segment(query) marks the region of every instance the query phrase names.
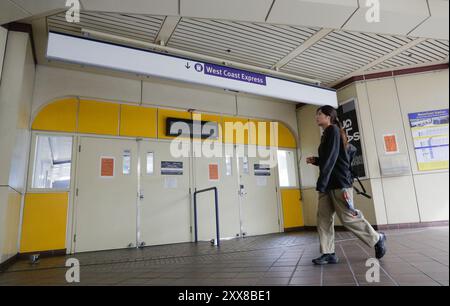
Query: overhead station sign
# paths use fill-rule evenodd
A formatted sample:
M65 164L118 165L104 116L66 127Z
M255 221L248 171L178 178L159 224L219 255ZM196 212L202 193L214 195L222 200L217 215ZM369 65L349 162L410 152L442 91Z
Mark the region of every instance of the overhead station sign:
M47 52L48 59L117 70L127 72L204 85L269 97L303 103L319 105L329 105L337 107L337 96L335 90L321 87L314 85L301 83L278 78L262 74L219 65L191 60L113 44L55 33L49 33Z
M265 86L267 85L266 76L261 74L245 71L228 67L221 66L212 64L205 64L203 69L203 64L197 63L195 67L198 72L204 71L208 75L214 76L246 82Z

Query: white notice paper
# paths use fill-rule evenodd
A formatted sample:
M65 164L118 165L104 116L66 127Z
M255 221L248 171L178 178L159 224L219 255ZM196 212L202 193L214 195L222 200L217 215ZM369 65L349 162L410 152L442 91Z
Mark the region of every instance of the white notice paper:
M267 177L265 176L257 176L256 178L257 182L257 186L267 186Z
M177 183L178 181L176 177L167 177L165 178L164 187L166 189L173 189L177 188Z

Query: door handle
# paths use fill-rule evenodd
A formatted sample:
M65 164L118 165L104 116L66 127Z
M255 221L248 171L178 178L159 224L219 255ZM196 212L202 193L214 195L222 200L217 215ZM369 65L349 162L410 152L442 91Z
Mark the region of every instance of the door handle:
M238 193L239 193L240 196L243 196L247 194L247 192L245 192L245 187L244 185L240 185L240 189Z

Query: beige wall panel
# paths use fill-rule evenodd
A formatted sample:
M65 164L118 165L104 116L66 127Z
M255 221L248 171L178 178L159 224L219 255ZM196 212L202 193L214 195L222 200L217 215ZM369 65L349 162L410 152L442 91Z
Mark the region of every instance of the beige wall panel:
M141 98L141 90L140 81L133 80L71 70L55 68L38 65L37 68L33 100L33 105L32 112L34 117L42 106L55 99L67 96L79 96L91 98L127 102L139 103Z
M320 129L315 122L315 115L317 107L312 105L311 105L301 107L297 112L298 122L298 128L300 137L299 146L299 157L300 184L302 188L315 188L317 179L319 175L319 169L315 166L306 164L306 158L310 156L318 156L318 148L320 144Z
M0 263L4 262L18 253L18 237L20 222L21 195L10 188L4 187L0 187Z
M382 178L382 182L384 193L385 203L386 201L387 219L389 224L407 223L420 222L419 215L412 176L405 176L401 177Z
M370 180L371 186L371 192L373 207L375 213L375 217L378 225L381 225L388 224L387 219L387 215L384 197L383 187L381 178L375 178L377 179L372 179Z
M218 91L206 89L205 87L195 86L175 82L165 81L156 81L154 82L144 82L142 92L142 100L144 104L147 104L185 109L195 109L199 111L207 112L231 114L235 114L236 110L236 105L235 96Z
M448 173L435 173L433 174L415 175L414 178L419 206L419 209L421 218L421 222L441 221L449 219L449 177Z
M406 134L406 139L408 144L408 148L411 158L413 173L424 173L418 171L417 163L411 131L409 124L408 114L416 112L444 109L449 108L449 69L437 72L397 77L395 80L398 91L399 100L402 111L402 118Z
M284 123L289 127L293 134L297 137L298 133L297 122L295 112L296 108L296 104L290 103L282 103L272 100L268 100L262 97L252 97L243 95L245 96L237 96L238 106L238 112L239 116L254 118L255 117L270 119L274 120L278 120Z
M3 65L4 56L5 52L7 38L7 34L8 32L5 28L1 27L0 28L0 80L1 80Z

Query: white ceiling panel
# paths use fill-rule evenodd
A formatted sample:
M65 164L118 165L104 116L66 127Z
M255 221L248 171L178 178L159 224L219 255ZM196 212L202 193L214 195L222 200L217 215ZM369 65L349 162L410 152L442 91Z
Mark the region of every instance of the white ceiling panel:
M24 18L29 16L30 14L25 11L16 4L12 2L9 0L1 0L0 3L0 25L1 25L20 19Z
M205 18L235 20L241 20L257 22L264 22L274 0L225 0L227 1L219 0L182 0L180 3L180 11L182 16L188 17Z
M57 9L63 9L67 6L65 6L66 1L64 0L11 0L28 12L34 15L39 14Z
M380 22L367 22L366 15L369 9L366 5L366 0L360 0L360 8L345 25L343 29L365 32L381 33L399 35L406 35L429 17L429 12L426 0L380 0Z
M281 24L285 24L309 26L317 26L327 28L341 28L352 14L358 9L358 0L276 0L266 22Z
M179 11L178 0L106 0L81 0L82 6L84 10L93 11L125 13L143 14L154 15L178 15Z
M413 36L442 39L449 40L449 0L429 0L429 4L431 13L431 17L409 34Z

